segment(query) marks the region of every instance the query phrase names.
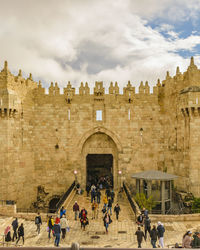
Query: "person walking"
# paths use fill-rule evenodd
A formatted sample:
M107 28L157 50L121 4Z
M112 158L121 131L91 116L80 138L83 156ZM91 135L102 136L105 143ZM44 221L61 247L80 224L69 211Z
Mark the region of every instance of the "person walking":
M100 204L101 198L101 192L99 188L96 193L97 200L98 206Z
M76 221L78 216L79 210L79 206L76 200L73 206L73 210L75 215L75 219Z
M104 205L107 207L108 201L107 197L108 196L104 195L103 200Z
M187 231L184 235L182 241L182 248L189 248L193 247L191 245L192 239L191 235L192 237L192 232L191 231Z
M137 235L138 248L141 248L141 244L144 237L145 240L145 236L143 230L142 232L140 227L138 227L138 229L135 233L136 237Z
M11 230L10 232L11 228L10 226L7 226L4 232L5 241L6 241L8 245L8 241L9 243L12 239L11 238Z
M66 210L63 205L62 208L60 210L60 218L64 215L66 215Z
M93 185L91 188L91 204L94 200L95 202L96 192L96 187ZM92 187L93 187L93 188L92 189ZM94 189L94 187L95 187L95 188Z
M61 231L61 227L59 222L60 222L59 218L57 217L54 225L53 228L54 233L55 237L54 245L58 247L59 246L60 238Z
M114 208L114 212L116 213L116 218L118 221L119 215L120 210L121 210L119 205L117 204L119 203L117 203Z
M110 194L112 202L113 204L114 201L115 193L113 189L112 190Z
M158 234L159 244L163 249L164 247L164 235L165 229L162 223L160 222L158 222L158 226L157 228Z
M35 218L35 223L37 227L36 232L38 232L39 235L40 233L40 226L42 225L42 221L39 211L38 214Z
M87 210L84 208L83 208L80 213L80 216L81 228L83 228L84 231L86 226L86 225L90 224L89 223L87 216Z
M149 217L147 216L145 216L144 223L145 237L145 241L147 238L147 231L148 231L150 235L151 225L151 221Z
M110 216L106 211L104 218L103 217L104 226L106 230L106 233L108 233L108 229L109 225L112 221Z
M92 207L92 219L95 219L97 215L97 211L98 205L94 200L91 207Z
M69 225L65 215L64 214L60 220L60 223L62 235L62 239L65 239L66 233L67 228L69 228Z
M51 236L51 232L53 229L54 224L54 220L53 220L52 216L49 216L48 221L47 219L48 233L48 237L50 240Z
M156 248L156 244L158 236L158 232L155 225L153 225L153 227L151 231L150 232L151 243L153 248Z
M21 237L22 237L23 243L24 245L24 229L23 224L22 222L18 229L18 238L16 242L16 245L18 243Z
M12 227L14 232L13 233L12 241L14 241L16 237L17 240L17 234L18 224L18 220L16 217L15 220L12 221Z
M110 197L108 200L108 205L107 210L108 214L110 210L110 215L112 215L112 201Z

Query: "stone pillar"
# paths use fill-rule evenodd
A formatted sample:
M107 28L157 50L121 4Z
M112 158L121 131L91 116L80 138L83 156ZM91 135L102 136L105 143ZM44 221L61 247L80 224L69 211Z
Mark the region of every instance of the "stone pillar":
M161 208L162 214L165 214L165 181L161 181Z
M140 179L136 179L136 193L140 193Z
M152 188L151 190L152 186L152 181L150 180L151 181L147 181L147 197L148 199L151 195L151 192Z

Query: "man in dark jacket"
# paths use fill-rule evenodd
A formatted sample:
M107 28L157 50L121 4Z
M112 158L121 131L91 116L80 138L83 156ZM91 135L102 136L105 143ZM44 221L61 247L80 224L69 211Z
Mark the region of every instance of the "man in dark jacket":
M162 223L160 222L158 222L158 226L157 229L158 233L159 243L162 248L164 248L164 235L165 229Z
M55 225L54 223L53 229L55 237L55 240L54 245L58 247L59 246L60 238L61 231L61 227L59 223L60 219L59 221L59 218L56 218Z
M76 221L78 216L79 210L79 206L76 200L75 203L73 206L73 210L75 214L75 219Z
M150 235L151 225L151 221L149 217L147 216L145 216L144 222L145 236L145 241L147 238L147 231L148 231Z
M17 233L18 223L18 219L16 218L17 219L13 220L12 224L13 232L14 230L12 241L14 241L16 237L17 240Z
M42 225L42 221L39 211L38 214L35 218L35 223L37 227L36 232L38 232L39 235L40 231L40 225Z
M138 229L135 233L136 237L137 235L138 248L141 248L142 239L144 238L145 240L144 232L140 230L142 229L139 227L138 228Z
M156 243L158 235L158 230L157 232L156 227L154 224L153 227L151 231L150 230L151 243L153 248L156 248Z
M24 243L24 230L23 223L21 223L20 227L18 229L18 238L16 242L16 245L18 243L21 237L22 237L23 241L23 245Z

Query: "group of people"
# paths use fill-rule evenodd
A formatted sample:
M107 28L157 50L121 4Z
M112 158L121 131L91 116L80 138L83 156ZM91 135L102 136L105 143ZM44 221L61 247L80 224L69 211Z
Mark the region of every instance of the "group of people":
M160 222L158 222L157 228L154 224L152 228L151 226L151 221L148 214L148 210L144 208L143 209L141 213L137 218L137 219L136 223L138 224L138 228L135 234L137 236L138 248L141 248L141 245L143 238L146 242L147 238L147 233L148 231L151 241L152 247L155 248L158 246L159 247L164 248L164 236L165 230L164 225ZM157 240L159 240L159 244L156 246ZM140 229L143 227L144 227L144 231Z
M16 243L17 245L21 237L23 241L23 245L24 243L24 227L22 222L20 226L19 225L18 220L16 217L12 222L13 236L11 236L11 226L7 226L4 232L5 239L5 243L6 242L8 243L12 241L14 242L16 238Z
M183 236L182 243L182 248L200 248L200 232L195 232L192 237L192 233L191 231L187 231ZM178 244L177 247L177 248L181 248Z

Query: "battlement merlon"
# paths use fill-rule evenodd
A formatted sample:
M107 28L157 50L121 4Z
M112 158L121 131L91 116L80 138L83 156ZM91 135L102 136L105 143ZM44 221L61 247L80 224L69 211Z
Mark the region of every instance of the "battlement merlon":
M200 87L200 71L194 63L194 59L192 56L191 58L190 64L186 72L181 73L179 67L177 67L175 76L171 77L167 70L166 78L161 82L153 86L153 93L150 93L150 89L149 85L147 81L145 83L141 82L139 88L139 93L135 93L135 87L131 85L129 80L127 86L123 88L123 93L121 94L119 92L119 87L117 82L115 82L115 86L111 81L109 89L109 95L122 95L129 98L130 96L130 102L134 95L152 95L157 96L161 91L164 92L169 88L171 92L177 91L177 92L185 87L192 85L194 85L195 80ZM45 95L45 88L43 88L40 81L38 83L33 81L32 73L27 79L22 77L22 73L21 69L16 77L9 70L7 61L4 62L4 67L0 73L0 89L11 89L16 91L20 95L23 91L23 95L29 91L37 89L36 93L40 95ZM87 82L85 84L85 87L82 81L77 95L75 92L75 87L74 89L69 81L66 88L64 88L64 96L70 101L73 96L86 96L90 95L90 89ZM103 81L95 82L94 93L95 96L102 96L107 95L103 86ZM49 88L49 96L57 96L61 95L60 90L57 83L55 83L55 87L52 82Z

